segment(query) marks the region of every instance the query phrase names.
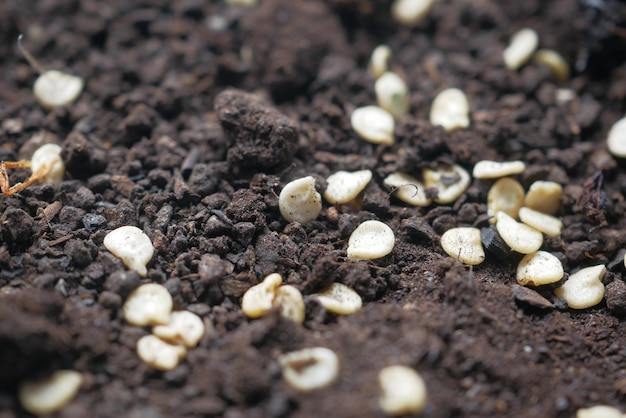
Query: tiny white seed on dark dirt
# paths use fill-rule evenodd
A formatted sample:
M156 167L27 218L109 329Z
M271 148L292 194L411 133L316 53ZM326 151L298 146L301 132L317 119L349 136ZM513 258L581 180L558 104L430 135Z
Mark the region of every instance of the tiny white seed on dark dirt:
M326 310L335 314L344 315L349 315L354 313L361 309L362 305L362 299L358 293L351 288L341 283L336 282L320 292L311 295L311 297L315 298Z
M617 157L622 158L626 158L626 116L613 124L608 134L607 143L610 153Z
M522 173L525 169L525 163L521 161L516 161L500 162L484 160L477 163L474 167L472 174L474 178L481 179L490 179L503 177Z
M354 230L349 239L348 243L347 254L349 258L370 259L374 259L381 258L391 253L395 244L395 235L389 226L379 221L374 220L370 220L362 223Z
M561 220L551 215L545 214L523 206L519 211L520 220L526 224L551 237L556 237L560 235L563 228L563 224Z
M46 144L38 148L32 155L30 168L32 173L36 173L45 168L50 167L48 172L43 181L45 182L58 184L62 182L65 170L65 166L60 156L62 149L58 144Z
M344 204L349 203L355 199L365 188L372 178L372 172L369 170L361 170L353 172L338 171L327 178L327 187L324 196L327 201L332 204Z
M305 316L305 306L302 294L297 288L291 285L282 285L277 288L275 297L272 303L273 307L277 307L283 317L292 319L296 323L301 324L304 322Z
M411 176L405 173L396 172L389 175L384 179L383 183L393 191L393 195L406 203L416 206L424 207L430 205L432 201L425 193L425 187L422 182Z
M386 45L378 45L373 51L370 60L368 68L369 71L376 80L383 75L387 71L388 67L388 62L391 56L391 48Z
M308 176L291 181L284 186L279 196L279 209L283 217L290 222L306 223L318 217L322 207L321 197L315 188L315 180L312 176Z
M506 67L512 70L515 70L523 66L532 56L537 49L539 42L539 36L536 31L526 28L519 31L513 35L508 46L503 53L503 59Z
M507 214L503 212L496 213L496 227L499 234L508 246L513 250L522 254L529 254L537 252L543 243L543 237L542 233L531 227L517 221Z
M521 184L512 178L502 178L495 182L488 192L487 200L488 210L488 215L492 218L492 222L495 222L495 215L499 212L503 212L516 219L518 218L519 209L522 207L524 200L524 190Z
M479 229L470 227L460 227L450 229L443 234L441 238L441 243L442 247L447 254L465 264L472 265L477 265L483 262L485 258L485 254L481 240L481 234Z
M538 251L538 252L526 255L520 262L517 268L516 277L518 284L523 285L539 286L548 284L555 283L562 279L564 272L562 264L558 258L550 253L545 251Z
M46 415L51 414L61 409L72 401L78 392L83 381L83 377L79 372L71 370L58 370L45 378L37 380L28 380L21 382L18 388L18 398L23 408L27 411L35 415Z
M324 347L314 347L291 352L281 355L278 360L282 370L283 377L289 386L300 392L308 392L326 387L332 384L337 378L339 374L339 360L334 351Z
M186 357L186 350L185 346L176 344L171 344L154 335L146 335L138 340L137 345L137 353L140 359L144 362L157 370L166 371L172 370L177 367L180 361Z
M387 415L396 416L411 414L419 414L423 409L426 403L427 397L427 391L426 386L422 378L416 371L409 367L398 365L386 367L379 372L378 379L382 393L379 399L379 404L381 408Z
M107 250L122 260L122 261L129 269L134 270L141 276L145 277L147 273L146 265L150 262L154 253L154 247L149 237L140 229L134 226L122 226L108 233L104 238L103 243Z
M437 196L434 198L435 202L444 204L453 202L463 194L469 186L471 179L469 173L462 167L458 165L444 165L442 164L433 169L429 168L423 168L424 185L428 188L435 188L437 191Z
M576 418L624 418L624 414L618 409L610 406L600 405L591 407L578 409L576 413Z
M282 283L282 278L280 274L276 273L273 273L265 277L263 281L247 290L243 296L241 303L243 313L250 318L258 318L268 313L272 308L277 289Z
M442 126L447 131L452 131L469 127L470 123L469 114L469 102L464 92L456 88L450 88L440 92L435 98L432 103L430 113L430 122L434 125Z
M170 322L166 325L157 325L152 329L153 334L163 340L177 345L182 344L189 348L195 347L199 342L204 334L205 330L204 323L198 315L188 311L176 311L171 313Z
M173 303L171 295L165 287L159 284L153 283L148 283L140 286L133 291L127 298L123 306L123 312L125 320L129 323L136 326L157 325L165 325L170 322Z
M406 25L413 25L422 21L429 13L435 0L396 0L392 3L391 10L391 15L396 22Z
M393 117L389 112L382 108L377 106L366 106L355 109L351 116L351 125L353 129L360 137L369 142L376 144L393 145L394 139L395 122Z
M602 279L606 272L606 268L603 264L590 267L584 268L569 276L563 285L555 289L555 294L565 300L570 308L575 309L586 309L596 305L602 301L605 292L605 288Z
M401 118L407 113L409 104L409 90L407 85L403 79L393 72L387 71L375 81L375 91L378 105L382 108L390 113L396 120Z
M563 194L563 189L561 185L555 182L549 181L535 181L530 187L524 199L524 206L546 214L553 215L557 213L560 209L561 204L560 201Z
M540 49L533 55L533 61L537 64L547 67L550 71L555 80L559 83L564 83L568 81L570 76L570 71L568 63L565 60L562 55L555 51L550 49Z

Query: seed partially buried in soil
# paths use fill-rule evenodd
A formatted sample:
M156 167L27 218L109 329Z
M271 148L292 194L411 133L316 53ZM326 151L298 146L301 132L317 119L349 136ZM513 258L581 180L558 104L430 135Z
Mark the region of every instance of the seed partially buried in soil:
M465 264L472 265L477 265L481 263L485 260L485 254L481 240L481 233L479 229L470 227L460 227L450 229L443 234L441 238L441 243L442 247L447 254Z
M370 220L362 223L354 230L349 239L348 243L347 254L349 258L370 259L376 259L384 257L392 252L395 244L395 235L389 226L379 221L374 220Z
M581 269L581 270L569 276L563 285L555 289L556 296L563 298L567 303L568 307L575 309L586 309L596 305L602 301L605 293L605 289L602 280L606 272L606 267L602 264Z
M142 230L134 226L123 226L108 233L103 240L104 247L121 260L129 269L134 270L141 276L145 277L147 273L146 265L150 262L154 253L154 248L150 239Z
M170 371L177 367L180 361L186 357L186 350L185 346L176 344L171 344L154 335L146 335L138 340L136 349L138 355L141 360L157 370L164 371Z
M362 299L358 293L351 288L341 283L336 282L320 292L311 295L311 297L315 299L328 311L335 314L344 315L349 315L356 312L362 308Z
M306 223L318 217L322 207L321 197L315 188L315 180L312 176L308 176L291 181L283 187L279 196L279 208L282 215L288 222L293 222Z
M550 253L545 251L538 251L538 252L526 255L517 266L516 277L518 284L525 285L538 286L555 283L562 279L564 272L562 264L558 258Z
M352 128L360 137L369 142L375 144L394 145L394 140L395 122L393 117L389 112L382 108L377 106L366 106L355 109L352 114L350 119Z
M441 126L447 131L452 131L469 127L470 123L469 114L469 102L464 92L456 88L449 88L439 93L434 99L431 106L430 115L430 120L431 124Z
M526 28L515 33L512 37L509 44L503 52L503 59L506 67L512 70L516 70L523 66L532 56L537 49L539 42L539 36L536 31Z
M543 237L542 233L527 225L518 222L507 214L503 212L496 213L496 227L500 236L511 249L522 254L529 254L534 253L540 249L543 243Z
M305 317L305 306L302 294L297 288L291 285L281 285L276 291L276 295L273 301L273 306L279 309L281 316L292 319L296 324L303 324Z
M23 408L27 411L35 415L48 415L58 411L71 402L78 392L83 381L81 373L71 370L58 370L45 378L37 380L26 380L19 384L18 391L18 398Z
M152 331L154 335L169 343L177 345L183 345L188 348L192 348L196 346L204 335L205 329L202 319L197 315L188 311L176 311L171 313L170 322L166 325L158 325L153 327Z
M346 204L354 201L365 188L372 178L372 172L369 170L360 170L355 172L339 171L331 175L327 179L327 187L324 193L324 197L330 204Z
M392 3L391 10L392 18L397 22L406 25L413 25L422 21L429 13L435 0L396 0Z
M61 157L62 147L56 144L49 143L41 146L34 152L31 161L30 169L33 174L37 173L45 167L50 167L47 175L41 180L47 183L60 184L63 179L65 171L65 166Z
M423 409L426 403L427 397L427 391L426 386L422 378L416 371L409 367L399 365L387 366L378 373L378 380L382 393L379 399L379 405L386 414L392 416L419 414Z
M434 198L435 202L444 204L453 202L463 194L469 186L471 179L469 173L462 167L456 164L452 165L439 164L434 168L423 168L424 185L428 188L433 188L437 190L437 196Z
M283 377L288 385L300 392L306 393L315 390L321 389L330 385L336 380L339 375L339 360L334 351L324 347L314 347L291 352L279 356L278 361L281 367Z
M160 284L152 283L148 283L140 286L133 291L127 298L122 308L125 320L130 324L142 327L148 325L166 325L170 323L173 304L172 297L166 288Z
M253 319L265 316L272 308L278 308L282 316L290 319L299 324L303 323L305 315L305 306L301 292L293 286L289 285L282 285L282 276L277 273L272 273L265 278L262 282L248 289L244 295L241 302L242 310L246 316Z

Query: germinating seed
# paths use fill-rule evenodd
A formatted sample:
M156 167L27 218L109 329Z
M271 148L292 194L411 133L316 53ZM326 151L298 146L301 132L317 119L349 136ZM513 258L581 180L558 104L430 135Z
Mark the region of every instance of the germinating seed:
M289 285L282 285L276 289L276 295L273 301L273 307L277 307L283 317L292 319L296 323L301 324L304 322L305 314L305 306L302 294L296 287Z
M519 211L519 217L522 222L551 237L556 237L560 235L563 228L563 224L561 220L551 215L545 214L523 206Z
M419 414L423 409L426 403L427 397L427 391L426 386L422 378L416 371L409 367L398 365L386 367L379 372L378 379L382 393L379 399L379 404L382 410L388 415L395 416L413 414Z
M30 168L32 173L36 173L45 167L51 167L51 168L43 181L50 183L55 183L57 184L62 182L64 175L65 167L60 155L62 150L60 146L56 144L45 144L37 149L32 155Z
M327 201L332 204L344 204L349 203L355 199L365 188L372 178L372 172L369 170L361 170L353 172L340 171L330 175L327 179L327 187L324 196Z
M138 340L137 345L137 353L140 359L144 362L157 370L166 371L173 370L186 355L186 349L184 345L171 344L162 340L158 337L154 335L146 335Z
M146 266L152 258L154 253L154 248L150 239L142 230L134 226L123 226L108 233L105 237L103 243L106 249L121 260L129 269L134 270L142 277L146 276L147 272Z
M391 253L395 244L395 237L393 232L389 226L379 221L374 220L370 220L362 223L354 230L349 239L348 243L347 254L349 258L370 259L375 259L383 257Z
M508 46L503 53L503 59L507 68L515 70L524 65L532 56L537 49L539 42L539 36L534 30L527 28L521 30L514 34Z
M306 223L318 217L322 207L321 197L315 188L315 179L311 176L307 176L290 182L283 187L279 196L279 209L283 217L290 222Z
M550 49L540 49L533 55L533 61L537 64L547 67L556 81L560 83L563 83L569 80L570 74L569 65L559 53Z
M490 179L503 177L522 173L525 169L525 163L521 161L498 162L492 161L484 160L479 162L474 166L473 173L473 177L479 179Z
M395 172L386 177L383 182L387 187L394 191L394 196L407 203L416 206L424 207L431 204L432 200L425 195L425 188L422 182L411 176L405 173Z
M18 398L23 408L30 413L36 415L49 415L61 409L72 401L78 392L83 381L83 377L79 372L71 370L58 370L45 378L37 380L28 380L21 383L18 388Z
M498 212L496 215L496 228L500 236L511 249L522 254L529 254L537 252L543 243L543 234L530 226L520 223L504 212Z
M563 189L561 185L555 182L547 181L535 181L530 187L524 199L524 206L546 214L554 215L560 210L560 200L563 194Z
M389 145L393 145L394 141L394 136L395 124L393 116L387 111L377 106L366 106L355 109L351 116L351 125L355 132L362 138L371 143Z
M453 202L465 192L469 186L471 179L469 174L465 169L458 165L439 165L434 169L424 168L422 172L426 188L435 188L437 191L437 196L434 200L438 203L444 204Z
M403 79L393 72L387 71L375 81L375 91L378 105L382 108L387 111L396 119L400 119L407 113L409 104L409 89Z
M518 218L519 209L523 206L524 200L524 190L521 184L515 180L510 178L503 178L496 181L490 189L487 197L488 215L493 218L491 222L495 222L495 215L499 212L503 212L514 218Z
M281 367L283 377L289 386L300 392L307 392L323 388L332 384L337 378L339 374L339 361L337 355L330 349L323 347L315 347L292 352L279 356L278 361Z
M123 306L123 312L125 320L129 323L136 326L157 325L166 325L170 323L173 303L171 295L165 287L159 284L153 283L149 283L140 286L133 291L127 298Z
M423 20L427 16L435 1L436 0L395 0L391 7L391 13L392 17L396 22L407 25L411 25L416 24Z
M195 347L204 335L205 329L204 323L198 315L188 311L176 311L171 313L170 322L166 325L157 325L152 330L153 334L161 339L170 343L178 345L182 344L189 348Z
M391 48L386 45L379 45L373 50L368 67L369 71L376 80L383 75L387 71L388 67L388 62L391 56Z
M282 278L280 274L276 273L273 273L265 277L263 281L247 290L242 299L241 304L243 313L250 318L258 318L266 314L272 309L274 299L278 288L282 283Z
M430 115L430 122L434 125L442 126L447 132L469 127L470 123L469 114L469 103L465 94L460 90L456 88L452 88L441 91L435 98L431 106Z
M539 251L535 253L526 255L520 262L517 268L516 277L518 284L523 285L539 286L548 284L555 283L562 279L564 272L562 264L558 258L547 252L543 251Z
M602 405L599 405L588 408L582 408L577 410L576 414L576 418L624 418L624 414L619 410L613 407Z
M608 135L607 142L608 148L611 154L617 157L622 158L626 158L626 117L616 121L610 130Z
M483 262L485 258L485 254L481 240L481 234L479 229L470 227L460 227L450 229L443 234L441 238L441 243L442 247L447 254L465 264L472 265L477 265Z
M605 293L605 288L602 279L606 272L606 268L603 264L590 267L584 268L569 276L569 277L561 287L555 289L555 294L565 300L570 308L575 309L585 309L596 305L602 301Z
M328 311L335 314L345 315L349 315L354 313L361 309L362 305L362 300L359 294L351 288L343 284L335 282L322 291L311 295L314 298Z

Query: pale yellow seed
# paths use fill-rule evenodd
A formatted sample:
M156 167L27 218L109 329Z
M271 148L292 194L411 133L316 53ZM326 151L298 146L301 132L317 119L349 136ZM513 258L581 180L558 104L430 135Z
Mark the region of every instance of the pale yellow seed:
M526 224L551 237L556 237L560 235L563 228L563 224L561 220L551 215L545 214L523 206L519 211L520 220Z
M362 305L362 299L358 293L351 288L343 284L335 282L322 291L311 295L314 298L328 311L340 315L349 315L354 313L361 309Z
M56 107L70 105L76 100L82 91L84 82L82 78L55 70L51 70L45 72L38 77L33 86L34 96L41 106L47 110L51 110Z
M607 142L608 148L610 153L617 157L622 158L626 158L626 116L615 123L610 130L608 135Z
M525 163L521 161L498 162L492 161L484 160L477 163L474 167L472 174L474 178L481 179L490 179L503 177L522 173L525 169Z
M598 405L588 408L582 408L577 410L576 414L576 418L625 418L626 414L622 414L620 410L613 407L602 405Z
M472 265L477 265L482 263L485 259L485 254L481 240L480 231L478 228L467 227L451 228L443 234L441 238L441 243L442 247L447 254L465 264Z
M425 168L423 170L424 185L428 188L435 188L437 191L437 197L434 198L435 202L444 204L453 202L465 192L469 186L471 179L469 174L465 169L458 165L438 165L435 169Z
M21 382L18 388L18 398L23 408L30 413L36 415L48 415L58 411L71 402L78 392L83 381L83 377L79 372L70 370L58 370L45 378L37 380L29 380Z
M503 212L514 218L518 218L519 209L522 207L524 200L524 190L521 184L515 180L510 178L503 178L495 182L490 189L487 196L488 216L493 217L492 222L495 222L495 216L497 212Z
M542 233L527 225L518 222L507 214L499 211L496 215L496 228L500 236L511 249L522 254L529 254L537 252L543 243L543 237Z
M512 70L515 70L523 66L532 56L537 49L539 42L539 36L534 30L526 28L519 31L513 35L509 44L503 53L503 59L506 67Z
M413 414L419 414L423 409L426 403L427 397L427 391L426 386L422 378L416 371L409 367L398 365L386 367L379 372L378 379L382 393L379 399L379 404L381 408L387 415L394 416Z
M161 371L166 371L173 370L186 355L186 348L182 345L176 345L168 343L153 335L146 335L138 340L137 345L137 354L142 361L154 368Z
M360 137L369 142L376 144L393 145L394 141L394 136L395 124L393 116L387 111L377 106L366 106L355 109L351 116L351 125L353 129Z
M269 312L272 308L274 299L278 288L282 283L282 278L280 274L276 273L273 273L265 277L263 281L247 290L242 299L241 304L243 313L250 318L258 318L263 316Z
M353 172L338 171L327 178L327 187L324 196L327 201L332 204L346 204L352 202L363 191L370 181L372 177L372 172L369 170L361 170Z
M152 329L153 334L163 340L176 345L182 344L189 348L195 347L204 335L205 329L204 323L198 315L188 311L177 311L172 312L170 322L166 325L157 325Z
M419 23L428 15L435 1L433 0L396 0L392 3L391 10L392 18L397 22L406 25L413 25Z
M136 326L157 325L165 325L170 322L173 303L172 298L167 289L163 285L152 283L139 286L131 293L126 300L123 306L123 312L125 320L129 323Z
M564 272L562 264L558 258L547 252L543 251L539 251L535 253L526 255L520 262L517 268L516 276L517 282L521 285L539 286L548 284L555 283L562 279Z
M535 181L530 187L524 199L524 206L546 214L553 215L557 213L560 209L560 200L563 194L563 189L561 185L555 182L547 181Z
M287 221L292 222L306 223L318 217L322 207L321 197L315 188L315 180L312 176L308 176L291 181L283 187L279 196L279 209L282 215Z
M308 392L326 387L332 384L337 378L339 374L339 360L336 354L330 349L323 347L316 347L314 348L308 348L281 355L278 360L282 370L283 377L289 386L300 392Z
M349 258L370 259L375 259L383 257L391 253L395 244L395 237L393 231L385 224L379 221L374 220L370 220L362 223L354 230L349 239L348 243L347 254Z
M605 290L602 280L606 272L606 268L603 264L590 267L584 268L569 276L563 285L555 290L555 294L565 300L570 308L575 309L585 309L596 305L601 302L604 296Z
M469 114L469 103L467 97L460 89L455 88L452 88L441 91L435 98L431 106L430 115L430 122L434 125L442 126L447 131L452 131L469 127L470 123Z
M57 184L62 182L64 175L65 167L61 155L62 148L58 145L49 143L39 147L32 155L30 168L33 174L37 172L44 167L48 172L42 181L49 183Z
M368 68L369 71L376 80L383 75L387 71L388 67L388 62L391 56L391 48L386 45L378 45L373 51L370 60Z
M393 190L393 195L405 202L412 205L424 207L431 204L432 200L425 195L425 187L422 182L411 176L405 173L395 172L386 177L383 182L387 187Z
M564 83L568 81L570 76L570 71L568 63L565 60L558 52L550 49L540 49L533 55L533 61L538 64L547 67L556 81L560 83Z
M305 316L305 306L302 294L296 287L289 285L282 285L276 289L276 295L273 301L273 306L278 308L283 317L292 319L296 323L301 324L304 322Z
M403 79L393 72L387 71L377 79L374 86L378 105L382 108L390 113L396 120L401 118L407 113L409 105L409 90L407 85Z
M142 277L146 276L147 272L146 266L152 258L154 253L154 248L150 239L142 230L134 226L123 226L108 233L103 240L103 244L107 250L120 259L129 269L134 270Z

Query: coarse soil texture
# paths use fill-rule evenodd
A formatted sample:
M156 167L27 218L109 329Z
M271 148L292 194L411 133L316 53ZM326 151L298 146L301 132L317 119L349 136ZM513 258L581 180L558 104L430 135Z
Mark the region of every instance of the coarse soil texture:
M576 409L604 403L626 411L626 285L624 277L626 162L607 153L606 136L612 124L626 114L626 45L623 1L552 1L440 0L423 22L411 27L400 26L391 19L389 0L262 0L253 8L199 0L2 0L0 6L0 161L27 160L41 143L60 143L67 172L61 185L37 184L0 201L0 418L26 417L17 399L18 384L62 368L79 371L85 379L76 398L53 416L69 417L381 417L377 373L392 363L410 366L422 375L429 393L423 417L575 417ZM444 253L438 239L454 226L489 227L486 200L492 181L475 180L454 204L409 207L387 190L381 181L395 170L414 174L437 163L456 163L469 170L483 159L525 161L527 170L516 177L526 189L536 180L556 181L565 188L559 215L565 226L561 237L546 239L542 248L558 257L569 274L585 266L607 265L604 302L582 312L569 310L550 288L519 288L514 277L519 257L498 258L489 253L484 263L469 269ZM208 328L202 340L172 372L158 372L142 362L135 352L136 341L151 331L125 323L120 309L127 295L142 282L162 283L174 298L174 307L198 313ZM359 138L349 126L353 109L376 103L373 80L366 67L373 48L384 43L392 49L390 68L409 83L410 112L396 123L394 146L373 145ZM321 193L331 173L369 169L374 175L358 205L324 206L316 220L303 224L285 222L278 209L278 194L288 181L311 175ZM340 358L340 374L333 386L306 394L295 392L283 380L277 358L280 354L315 345L331 348ZM240 305L243 293L270 273L278 273L305 296L306 318L301 326L275 313L253 321L243 315ZM17 49L16 39L22 32L24 45L46 69L63 70L85 78L85 89L73 105L46 111L37 104L31 89L37 75ZM546 69L530 63L515 72L504 67L502 53L512 35L526 26L538 31L541 47L557 50L571 66L572 78L560 86ZM104 235L122 225L136 225L149 236L156 250L143 279L103 247ZM392 254L373 261L346 258L349 234L362 222L372 218L388 224L397 236ZM437 93L452 86L464 90L471 107L471 126L450 133L429 123L430 104ZM354 288L364 300L362 310L348 317L329 314L309 295L337 281ZM11 185L29 178L28 169L8 170Z

